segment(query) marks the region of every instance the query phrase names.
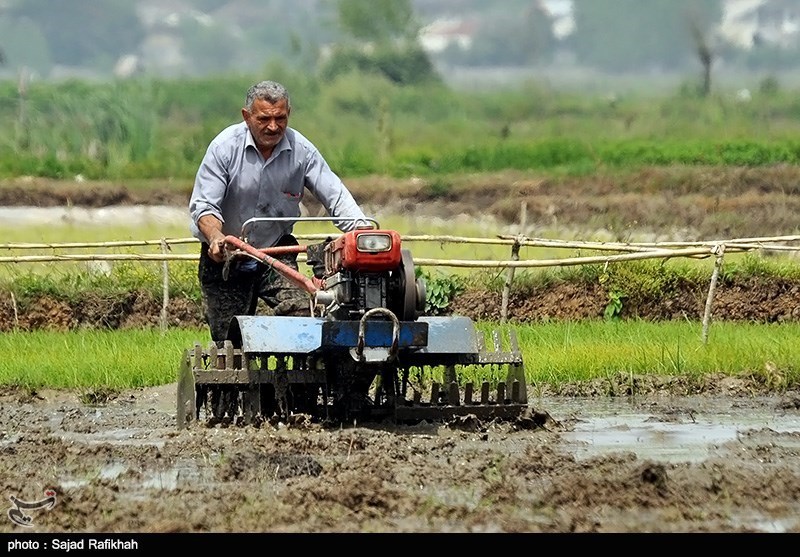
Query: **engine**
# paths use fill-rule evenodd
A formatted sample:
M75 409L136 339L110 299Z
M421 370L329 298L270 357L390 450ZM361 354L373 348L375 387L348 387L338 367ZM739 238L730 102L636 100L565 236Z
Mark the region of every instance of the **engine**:
M401 248L401 236L397 231L361 228L343 234L325 245L324 252L324 272L321 278L321 288L317 295L317 303L324 305L327 316L336 320L358 320L368 311L378 307L390 310L402 321L416 321L425 308L426 294L424 281L416 275L410 252Z

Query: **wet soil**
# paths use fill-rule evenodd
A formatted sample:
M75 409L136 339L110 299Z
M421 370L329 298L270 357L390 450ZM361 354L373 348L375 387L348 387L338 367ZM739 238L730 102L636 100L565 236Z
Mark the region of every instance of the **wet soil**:
M788 392L754 396L742 395L742 385L728 385L719 392L690 397L656 394L620 399L541 396L531 399L531 419L503 423L464 419L447 423L344 425L327 428L296 415L291 422L250 426L193 424L188 430L177 430L175 417L175 384L91 398L65 391L5 391L0 398L0 481L10 510L9 497L33 503L52 491L54 506L26 511L29 520L24 528L5 516L0 531L9 532L758 532L800 532L800 393Z
M636 378L636 394L629 393L630 377L603 379L617 385L566 385L558 392L530 392L531 414L510 422L482 422L476 418L400 427L389 423L324 426L298 414L286 423L248 425L195 423L187 430L176 429L176 385L113 393L0 389L0 482L8 506L0 532L757 532L800 532L800 392L772 389L752 378L707 377L699 388L668 377ZM484 210L513 223L525 202L532 222L613 228L622 236L634 225L652 230L681 229L688 239L789 234L795 229L797 169L780 168L714 171L652 170L624 178L553 180L513 174L433 183L410 180L392 184L392 191L355 180L353 191L379 206L418 207L448 215ZM47 296L27 303L0 293L0 332L14 329L159 326L160 302L144 292L132 292L126 298L89 297L73 302ZM800 283L755 279L719 285L714 317L780 321L800 317ZM183 204L188 193L171 189L148 191L82 184L44 184L32 181L0 187L0 204L46 206L53 198L59 203L140 203L144 200ZM554 288L511 298L509 314L520 321L601 317L609 296L597 286L587 289L564 283ZM702 315L708 284L686 286L657 300L626 301L627 316L687 319ZM500 293L466 292L452 302L451 311L478 319L499 318ZM200 308L188 300L176 299L170 303L170 326L202 324ZM29 520L20 526L12 497L27 503L53 497L54 504L23 512Z

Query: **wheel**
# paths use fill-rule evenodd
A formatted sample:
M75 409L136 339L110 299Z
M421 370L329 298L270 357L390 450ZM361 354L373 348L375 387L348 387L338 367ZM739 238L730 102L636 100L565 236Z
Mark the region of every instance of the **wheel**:
M416 321L425 307L425 300L426 294L424 282L417 279L412 257L409 250L401 250L402 258L394 284L395 290L392 298L391 311L402 321Z

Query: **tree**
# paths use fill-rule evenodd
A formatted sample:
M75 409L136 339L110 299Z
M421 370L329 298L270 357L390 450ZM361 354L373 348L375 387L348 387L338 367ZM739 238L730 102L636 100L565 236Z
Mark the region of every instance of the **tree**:
M3 56L5 65L10 69L20 71L24 68L26 72L32 72L39 75L45 75L50 71L52 64L46 37L42 33L40 28L32 22L27 20L21 21L13 21L9 18L0 16L0 36L3 40Z
M699 52L697 38L708 36L708 31L720 20L722 12L721 0L574 0L574 14L576 25L571 41L578 60L586 65L610 71L632 71L655 68L669 70L685 67Z
M232 61L236 59L237 40L218 24L204 25L192 19L187 19L179 26L185 52L191 55L192 74L198 75L234 73Z
M416 21L410 0L338 0L337 6L339 23L345 33L358 40L375 43L384 43L399 40L412 42L416 40L419 30L419 25Z
M145 34L135 11L135 3L125 0L73 0L69 2L53 2L49 0L15 0L8 8L7 15L11 20L20 23L30 22L40 29L47 42L52 63L75 66L95 64L99 61L108 66L112 66L121 55L135 51Z
M321 75L328 80L353 70L381 75L398 84L418 83L439 79L429 58L418 42L419 25L416 21L410 0L337 0L337 13L339 25L351 41L336 45L330 58L321 68Z
M703 32L701 28L693 21L690 24L690 28L696 49L696 52L703 69L703 76L700 94L704 97L709 96L711 89L711 68L713 61L713 53L707 36Z

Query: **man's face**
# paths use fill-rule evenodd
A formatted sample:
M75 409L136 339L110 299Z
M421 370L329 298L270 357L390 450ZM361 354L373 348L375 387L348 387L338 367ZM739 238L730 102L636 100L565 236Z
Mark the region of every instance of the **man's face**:
M277 145L285 133L288 123L290 111L286 100L281 100L273 104L265 100L256 99L253 104L252 112L242 108L242 115L259 149L270 151Z

